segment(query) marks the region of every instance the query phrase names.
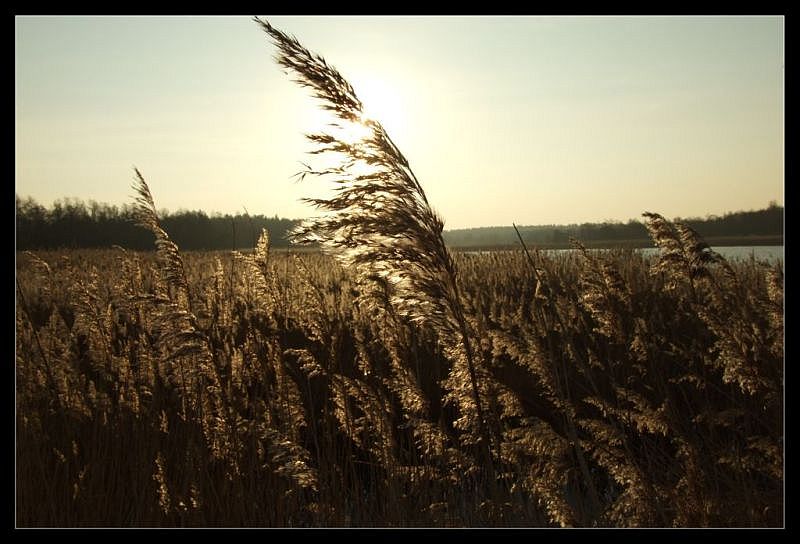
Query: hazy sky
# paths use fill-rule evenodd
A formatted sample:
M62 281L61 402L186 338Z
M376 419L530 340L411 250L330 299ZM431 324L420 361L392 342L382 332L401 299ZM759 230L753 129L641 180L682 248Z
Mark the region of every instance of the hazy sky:
M784 169L784 24L779 17L266 17L273 25L296 36L308 48L322 55L345 76L407 157L434 208L445 218L446 228L517 224L530 225L638 218L643 211L686 217L765 207L772 200L783 203ZM250 17L17 17L15 27L15 121L16 193L49 205L57 198L72 197L116 204L131 202L134 164L149 182L158 208L260 213L298 218L315 214L299 198L326 195L327 183L317 180L293 181L310 147L302 134L321 128L315 101L273 62L274 47Z

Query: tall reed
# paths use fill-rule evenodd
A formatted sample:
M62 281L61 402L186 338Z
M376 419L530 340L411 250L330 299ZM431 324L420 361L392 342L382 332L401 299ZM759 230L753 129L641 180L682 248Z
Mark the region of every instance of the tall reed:
M476 369L477 363L460 291L456 268L442 237L443 222L430 206L424 191L405 158L378 121L365 117L362 104L353 88L340 73L322 58L303 47L299 42L263 20L256 18L257 22L278 48L275 62L294 72L300 85L310 88L325 110L333 113L337 119L332 125L337 131L317 133L306 136L318 147L311 153L339 156L339 163L316 171L310 167L301 175L311 174L331 178L338 185L336 195L327 199L307 199L313 206L332 213L305 221L291 234L294 242L319 244L362 279L379 278L390 290L389 300L400 314L437 331L453 362L453 373L467 372L472 395L472 406L465 405L463 409L476 411L483 451L487 456L487 468L492 467L490 450L491 444ZM364 134L352 141L348 137L359 133Z

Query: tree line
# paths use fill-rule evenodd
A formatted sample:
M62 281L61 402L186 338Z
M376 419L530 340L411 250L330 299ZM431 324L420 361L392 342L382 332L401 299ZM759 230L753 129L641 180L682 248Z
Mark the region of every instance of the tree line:
M120 206L70 199L57 200L49 209L32 199L16 196L16 249L21 250L65 248L101 248L116 245L135 250L148 250L154 247L154 235L134 223L134 205L126 204ZM212 250L253 248L262 228L268 229L273 247L288 247L287 233L300 220L247 214L207 214L202 211L180 211L173 213L162 211L159 215L162 226L182 250ZM532 245L568 246L571 237L586 243L634 243L649 244L649 236L643 223L637 220L613 222L518 227L525 242ZM763 210L731 212L721 216L681 219L705 238L744 237L778 237L783 235L784 207L773 203ZM513 246L519 242L512 226L452 230L443 232L445 241L449 246L464 247Z
M92 201L88 203L75 199L58 200L48 209L31 198L21 198L16 196L16 245L18 250L66 248L101 248L116 245L135 250L149 250L154 248L154 237L152 233L136 224L133 205L116 206ZM262 228L268 229L273 247L288 247L286 233L299 221L283 218L244 214L217 214L209 215L202 211L180 211L173 213L162 211L158 214L162 227L182 250L206 250L245 249L254 247Z
M601 223L591 223L560 225L517 226L526 244L548 246L567 246L572 238L588 244L596 243L644 245L651 245L646 227L641 221L632 219L627 222L608 221ZM737 238L782 238L784 226L784 208L773 202L765 209L753 211L741 211L728 213L722 216L709 216L705 218L674 218L691 227L706 239ZM518 244L518 238L513 226L499 226L445 231L444 236L447 245L458 247L512 246Z

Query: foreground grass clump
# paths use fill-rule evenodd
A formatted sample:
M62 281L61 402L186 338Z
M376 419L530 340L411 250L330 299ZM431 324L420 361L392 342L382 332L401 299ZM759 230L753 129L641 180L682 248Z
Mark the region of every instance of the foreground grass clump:
M316 254L271 254L266 235L251 254L179 253L164 242L157 255L115 251L19 254L17 265L17 522L18 526L778 526L783 524L783 279L781 266L751 261L728 263L702 247L692 235L654 215L648 219L663 254L651 259L635 251L573 253L559 256L513 252L455 255L490 440L491 470L481 448L467 373L452 373L452 359L433 331L395 314L383 283L358 281L330 258Z

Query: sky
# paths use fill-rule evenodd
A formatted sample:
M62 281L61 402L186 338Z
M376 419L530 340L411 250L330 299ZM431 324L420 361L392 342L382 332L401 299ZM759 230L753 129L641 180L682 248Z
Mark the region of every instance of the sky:
M779 16L739 17L294 17L265 15L266 19L323 57L349 80L371 115L381 121L410 164L446 229L516 224L533 225L630 220L649 210L671 218L702 217L784 203L784 18ZM312 147L303 134L324 128L316 101L273 62L275 48L250 17L17 17L15 23L15 192L49 206L54 200L69 197L118 205L133 202L133 166L140 169L151 189L158 209L275 215L299 219L316 214L300 198L328 196L330 182L318 179L294 180Z

